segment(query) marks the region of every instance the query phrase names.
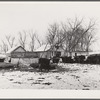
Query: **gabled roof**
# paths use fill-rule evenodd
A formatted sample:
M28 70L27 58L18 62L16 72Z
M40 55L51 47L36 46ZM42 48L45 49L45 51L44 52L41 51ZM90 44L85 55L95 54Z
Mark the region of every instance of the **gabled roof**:
M48 51L50 49L50 45L47 45L45 44L43 45L39 48L36 50L34 51L37 52L44 51Z
M7 51L6 53L11 53L15 51L16 50L21 47L25 52L26 50L21 46L17 46L15 47L14 47Z

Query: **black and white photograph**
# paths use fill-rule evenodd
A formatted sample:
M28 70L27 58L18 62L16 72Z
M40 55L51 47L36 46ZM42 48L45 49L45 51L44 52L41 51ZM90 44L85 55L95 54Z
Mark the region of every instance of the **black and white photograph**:
M5 90L16 89L43 90L47 91L48 90L80 90L84 91L95 90L100 90L100 2L92 2L94 1L88 2L84 1L80 2L79 1L75 2L66 1L60 2L62 1L56 2L48 1L38 2L34 1L30 2L15 2L11 1L9 2L0 2L0 89Z

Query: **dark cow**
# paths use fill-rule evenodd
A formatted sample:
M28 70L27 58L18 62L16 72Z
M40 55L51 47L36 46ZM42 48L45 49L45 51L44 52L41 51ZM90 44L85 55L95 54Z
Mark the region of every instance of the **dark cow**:
M85 59L85 56L83 55L79 55L81 56L75 56L74 58L74 62L77 63L84 63Z
M58 63L60 58L55 56L53 58L53 63Z
M73 63L73 60L71 56L68 57L66 56L62 57L60 58L62 58L62 62L65 63Z
M86 60L86 63L91 64L100 64L100 54L91 54L93 55L89 55Z
M9 63L11 63L11 57L9 60Z
M30 66L34 68L39 68L39 64L37 63L31 63Z
M4 62L5 58L0 58L0 62Z
M39 58L39 68L41 72L44 68L45 72L46 70L49 71L50 67L50 59L44 58Z

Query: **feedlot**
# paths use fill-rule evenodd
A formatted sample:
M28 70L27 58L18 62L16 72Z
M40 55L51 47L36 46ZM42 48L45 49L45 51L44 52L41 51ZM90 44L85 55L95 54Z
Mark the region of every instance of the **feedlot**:
M51 70L48 72L41 72L34 70L36 69L31 68L30 67L31 71L22 71L16 70L0 69L0 89L57 89L78 90L99 90L100 88L100 65L81 64L67 64L59 63L56 69L52 70Z

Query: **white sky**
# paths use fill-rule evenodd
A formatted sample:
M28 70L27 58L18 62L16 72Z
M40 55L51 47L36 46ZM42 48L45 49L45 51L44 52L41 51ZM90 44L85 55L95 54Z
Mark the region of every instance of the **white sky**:
M35 1L31 2L0 2L0 40L3 39L4 39L4 35L11 34L17 36L19 31L26 30L34 29L32 30L37 32L42 40L44 37L46 33L48 25L48 24L52 24L53 22L57 22L66 21L68 17L69 18L75 18L75 16L76 16L80 18L84 17L86 19L92 18L96 20L98 25L97 26L98 30L97 31L97 35L99 39L100 37L99 33L100 31L100 11L100 2L65 2L38 2ZM100 50L100 44L99 42L100 40L98 40L93 47L93 50Z

